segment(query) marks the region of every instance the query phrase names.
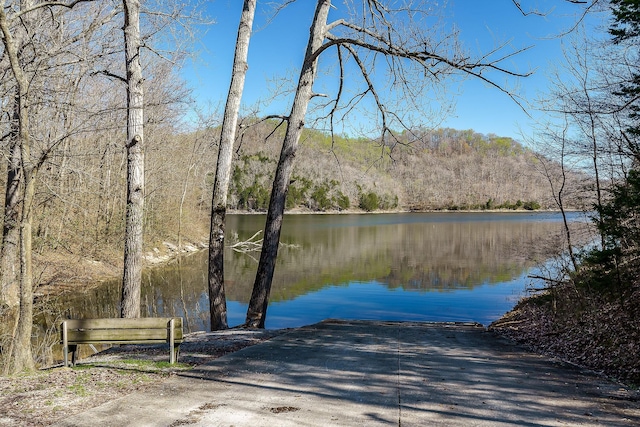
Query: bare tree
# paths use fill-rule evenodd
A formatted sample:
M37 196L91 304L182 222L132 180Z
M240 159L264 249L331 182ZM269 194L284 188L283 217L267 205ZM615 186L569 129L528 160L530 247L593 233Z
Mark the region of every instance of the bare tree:
M238 32L233 65L232 78L225 108L218 151L218 158L213 193L211 215L211 224L209 246L209 272L208 277L211 330L224 329L228 328L226 302L224 284L224 248L225 220L233 150L237 127L238 117L246 73L248 68L247 60L248 50L257 0L244 0Z
M6 195L16 198L18 209L17 225L19 233L18 284L20 297L19 312L12 342L3 351L6 372L16 372L34 367L30 352L33 311L33 293L41 271L33 271L33 230L36 219L46 216L46 207L54 197L59 197L62 186L53 185L52 176L58 175L67 160L64 153L68 150L70 139L87 131L93 122L87 108L88 102L80 102L78 95L96 57L102 60L112 54L103 36L111 30L107 25L118 12L110 3L90 3L76 0L67 2L22 2L17 8L5 7L0 19L5 57L13 59L2 64L10 70L8 79L1 82L17 88L10 137L17 139L12 151L14 162L9 168L19 179L14 189ZM38 227L37 234L44 238L48 237L46 227ZM88 114L79 119L78 110ZM5 213L12 203L8 199ZM21 45L22 31L26 36ZM11 223L4 223L10 229Z
M590 177L588 184L572 189L584 202L581 208L593 216L593 220L600 233L599 246L605 248L606 237L603 231L603 220L600 214L610 195L612 185L625 179L626 171L632 163L634 147L626 144L619 129L623 129L621 112L625 110L619 106L611 95L623 79L631 74L622 49L610 48L603 52L601 43L579 27L570 43L565 48L564 60L549 80L553 82L550 99L538 100L539 108L545 112L548 122L540 125L541 131L536 142L539 146L544 143L544 156L539 156L539 164L550 182L556 205L563 214L565 221L565 237L572 266L576 272L580 267L580 260L575 251L573 237L564 214L566 207L564 201L569 192L567 188L567 175L573 172L583 172Z
M67 41L62 27L55 24L61 16L57 11L68 10L83 1L77 0L66 2L45 2L37 3L25 0L15 8L3 7L0 13L0 28L5 55L9 64L10 73L15 85L14 111L11 138L15 138L12 150L11 173L18 177L18 181L10 183L12 194L19 206L17 218L18 233L19 287L19 309L9 354L9 362L5 366L5 372L13 373L33 369L34 365L31 350L31 338L33 311L33 288L32 233L37 175L49 156L52 149L64 140L59 138L39 150L34 149L34 139L31 134L33 130L29 119L35 112L32 108L33 96L37 91L36 77L40 78L40 72L46 81L47 71L58 71L62 67L70 64L67 59L58 64L51 63L51 59L65 51L82 38L70 37ZM25 54L26 39L25 35L29 36L29 55ZM37 31L46 27L52 29L49 33ZM58 37L64 41L64 48L57 44Z
M29 106L27 99L29 88L28 78L20 62L19 45L11 29L9 19L6 14L3 7L0 11L0 25L4 47L16 85L15 107L14 118L17 122L14 129L16 142L14 148L20 157L19 162L23 181L22 204L18 219L19 238L18 249L20 264L19 281L20 285L19 300L19 309L11 354L11 366L8 372L19 372L23 370L32 370L34 366L31 350L31 334L33 310L33 289L31 265L32 202L35 191L35 175L37 171L30 155L31 144L29 132ZM26 9L30 9L31 4L23 4Z
M121 305L121 316L131 318L140 317L140 296L142 269L144 194L144 95L142 69L140 57L141 42L140 33L140 0L123 0L124 14L124 31L127 95L127 138L126 142L127 156L127 200L125 234L124 265Z
M267 217L264 239L257 273L247 313L246 326L264 328L269 295L277 256L280 234L285 206L285 201L295 154L309 103L313 95L313 84L316 77L318 57L326 37L327 27L327 21L331 4L331 0L319 0L316 7L304 60L291 112L288 118L288 124L273 184Z
M122 85L123 43L114 36L122 26L114 18L123 12L118 2L92 2L79 0L35 2L24 0L6 3L0 16L2 44L0 48L0 89L3 114L0 118L5 159L12 158L12 164L5 168L10 174L5 211L5 236L13 224L20 234L14 241L19 251L17 261L5 264L20 271L14 281L6 274L8 286L2 288L2 300L11 288L18 291L19 311L13 338L2 345L1 355L6 373L33 368L33 359L28 353L32 337L33 289L53 277L60 277L60 272L48 268L54 264L49 260L33 266L32 253L47 251L93 257L104 251L105 238L121 242L118 223L124 212L121 176L126 159L121 141L124 128L124 96L118 96L113 84ZM188 99L172 73L162 69L152 61L146 61L148 77L154 82L162 81L151 102L154 111L149 115L156 128L168 117L175 118L175 107L169 107L161 114L164 105L176 105L176 98ZM159 18L149 24L149 38L156 36L162 24ZM166 22L178 13L172 10L161 18ZM97 203L89 199L95 192L100 192ZM12 247L5 239L3 254ZM164 64L176 65L163 58Z
M613 176L605 176L606 165L611 163L613 154L619 149L610 147L614 140L607 135L605 123L609 121L611 117L603 89L607 87L602 71L602 61L598 59L592 42L585 37L581 42L575 42L565 50L565 58L562 72L554 75L552 79L555 83L553 89L557 106L549 108L549 112L562 115L567 128L558 139L562 148L560 161L564 165L564 156L580 157L589 160L588 172L594 176L596 212L603 206L605 182L610 182ZM601 244L604 245L604 236L601 235ZM598 218L595 222L600 223Z
M145 108L144 95L144 82L141 58L141 50L143 46L163 58L163 53L152 48L151 43L143 42L140 29L141 12L141 0L123 0L124 16L125 67L127 90L127 199L125 233L124 266L122 287L121 310L121 317L140 317L140 295L143 261L143 242L145 187L145 168L144 164L145 154L144 119ZM197 20L195 15L183 15L182 10L187 4L168 5L158 2L155 6L159 9L145 11L150 23L145 39L147 40L164 30L167 26L182 27L187 25L186 21ZM173 58L181 56L181 48L174 46L175 51L170 54ZM175 32L184 35L184 31Z
M566 122L557 129L552 129L550 126L545 133L545 139L549 144L542 150L545 154L536 153L535 155L538 160L536 166L540 169L542 174L547 178L556 206L560 211L562 216L565 236L567 253L572 267L574 271L578 271L579 264L566 211L567 211L565 200L567 193L568 176L570 172L571 155L568 153L570 142L569 136L567 135L569 126Z
M8 133L5 138L9 140L9 146L7 174L2 242L2 250L0 264L0 302L11 309L19 306L19 271L20 219L20 203L22 199L21 180L22 182L20 131L20 99L21 95L19 86L12 79L12 84L9 90L15 92L11 98L12 105L11 118ZM23 24L8 29L13 36L12 42L15 47L15 61L19 64L27 62L34 58L25 51L33 19L31 14L25 14ZM13 73L12 53L7 50L5 42L4 56L9 63L7 68ZM33 1L23 0L19 5L21 12L33 8ZM12 17L5 17L7 26L11 25Z
M454 34L439 35L429 17L436 7L427 1L408 1L399 6L384 0L345 1L353 18L327 22L332 2L328 0L318 0L310 31L310 35L291 111L285 119L288 124L272 189L261 256L246 319L246 327L264 327L271 284L274 272L286 198L293 162L309 104L316 95L313 91L319 56L334 47L339 69L339 82L336 94L322 105L329 123L329 130L333 131L335 122L354 110L356 104L368 97L376 110L380 132L379 140L385 147L392 147L403 142L394 131L394 127L411 128L407 111L416 109L416 103L428 88L441 90L443 77L456 74L478 79L511 97L519 105L519 98L497 79L523 77L529 74L513 71L502 65L506 59L518 54L520 50L505 51L506 46L500 46L476 58L461 49ZM356 70L364 83L362 91L348 98L345 87L349 66ZM384 68L389 76L390 87L382 89L375 75L378 68ZM395 101L401 109L392 109L385 92L395 93ZM525 12L519 2L514 1L521 11Z

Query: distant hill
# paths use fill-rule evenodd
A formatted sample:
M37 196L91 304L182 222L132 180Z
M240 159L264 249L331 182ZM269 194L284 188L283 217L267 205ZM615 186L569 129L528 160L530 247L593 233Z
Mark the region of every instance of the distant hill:
M306 130L301 142L287 199L287 208L317 211L338 211L357 209L366 211L385 210L427 210L556 209L547 176L540 169L540 156L511 138L480 134L470 130L438 129L405 131L392 143L359 138L333 137L318 130ZM230 195L230 208L239 210L266 211L284 129L274 130L274 123L263 123L245 134L234 164ZM568 195L571 188L584 185L585 176L574 174L569 176ZM582 201L570 197L565 201L568 208L577 208Z

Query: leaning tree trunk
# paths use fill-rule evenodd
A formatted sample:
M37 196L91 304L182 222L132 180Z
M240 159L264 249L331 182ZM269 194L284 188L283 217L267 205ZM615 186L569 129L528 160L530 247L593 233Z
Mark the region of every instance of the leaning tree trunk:
M228 327L226 302L224 284L224 241L227 198L231 169L231 165L239 111L244 85L245 78L248 67L247 60L248 50L257 0L245 0L238 31L231 82L226 104L221 133L212 202L211 223L209 246L209 264L208 277L211 330L225 329Z
M272 190L265 227L265 231L261 255L246 318L246 326L251 327L264 328L269 297L276 261L288 187L292 171L293 163L301 134L304 127L304 121L309 103L313 95L313 84L315 80L317 68L317 52L322 47L325 37L328 15L331 4L331 0L318 0L314 17L310 30L310 35L291 112L288 121L287 130L281 151Z
M121 317L131 318L140 317L140 294L142 271L143 222L144 186L144 150L143 119L144 107L142 70L140 60L140 48L141 44L139 24L140 4L139 0L123 0L125 22L124 29L127 90L127 197L123 279L121 305Z

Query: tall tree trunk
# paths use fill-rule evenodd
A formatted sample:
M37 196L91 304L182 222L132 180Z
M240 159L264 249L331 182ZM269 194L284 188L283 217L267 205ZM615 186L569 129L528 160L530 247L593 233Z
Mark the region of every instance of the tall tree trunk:
M142 272L143 224L144 196L144 140L143 129L144 107L142 69L140 61L140 31L139 26L140 4L139 0L123 0L125 25L124 30L127 89L127 197L124 260L124 266L121 305L121 317L131 318L140 317L140 295Z
M13 338L16 333L19 319L20 299L19 253L20 245L20 205L23 193L21 179L22 175L19 124L19 92L16 87L16 95L14 101L14 113L12 119L10 141L5 198L2 243L0 255L0 308L5 309L5 317L7 323L2 330ZM4 364L3 374L9 374L12 366L11 357L13 357L15 343L12 338L4 355L0 359Z
M10 358L12 363L11 373L34 370L35 366L32 354L31 343L33 324L33 285L32 258L32 242L33 202L35 194L35 181L37 172L37 168L28 167L23 168L25 177L24 198L22 205L20 228L20 295L19 316L13 340L13 354ZM29 164L28 138L27 145L23 146L23 164ZM27 114L26 107L21 112Z
M22 172L20 165L21 157L19 137L19 93L17 93L14 102L14 113L12 119L10 141L5 198L2 243L2 247L0 255L0 306L4 305L12 309L19 307L19 285L18 268L19 238L20 234L19 227L19 204L22 198L21 180Z
M265 227L265 231L261 255L246 318L246 326L251 327L264 328L269 297L276 261L288 187L292 171L293 163L301 134L304 127L304 122L308 106L313 94L313 85L317 71L317 57L316 53L321 47L325 38L328 15L331 4L331 0L318 0L314 17L310 30L310 35L291 112L288 120L288 124L273 184Z
M224 113L212 200L211 222L209 248L208 286L209 292L211 330L227 329L228 325L226 301L224 285L224 240L227 197L231 171L231 165L239 111L248 66L247 62L248 50L257 0L245 0L243 6L237 37L231 82Z
M20 149L20 165L24 179L24 195L20 217L19 230L20 275L19 277L20 289L18 318L13 337L9 361L5 367L5 373L16 373L35 369L31 347L31 340L33 313L32 255L31 249L32 240L32 205L35 192L35 177L38 167L31 161L29 130L29 112L27 99L29 84L19 60L19 46L10 30L8 21L4 9L0 9L0 29L5 50L5 54L9 60L12 72L17 84L17 94L16 98L18 123L17 132L18 142Z

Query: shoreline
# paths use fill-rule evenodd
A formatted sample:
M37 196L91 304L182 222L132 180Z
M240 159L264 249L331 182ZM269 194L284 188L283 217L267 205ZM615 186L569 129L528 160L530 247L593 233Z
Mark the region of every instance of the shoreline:
M76 291L79 287L88 288L94 288L108 282L121 279L123 267L121 257L112 257L111 261L91 259L76 255L63 257L54 254L40 255L42 265L46 265L45 271L50 268L50 273L44 273L45 280L37 287L34 294L38 297L56 296L71 291ZM192 255L208 248L208 235L199 238L187 240L179 248L177 243L167 240L162 241L148 247L143 254L144 262L143 269L151 269L167 265L177 260L181 257ZM455 214L459 213L468 214L500 214L504 213L521 214L560 214L559 210L501 210L441 210L419 211L402 210L367 212L360 210L336 211L325 212L305 210L292 210L285 212L285 215L366 215L421 214ZM266 215L267 212L230 211L226 215ZM570 214L581 211L565 211Z
M297 208L285 211L285 215L352 215L360 214L365 215L369 214L373 215L378 214L395 214L414 213L418 214L423 213L556 213L560 214L562 211L558 209L539 209L535 210L519 209L479 209L475 210L469 209L457 209L453 210L449 209L412 210L411 209L403 210L379 210L367 212L359 209L353 210L318 211ZM268 211L242 211L234 210L227 212L227 215L266 215ZM565 209L564 212L568 213L585 212L579 209Z

